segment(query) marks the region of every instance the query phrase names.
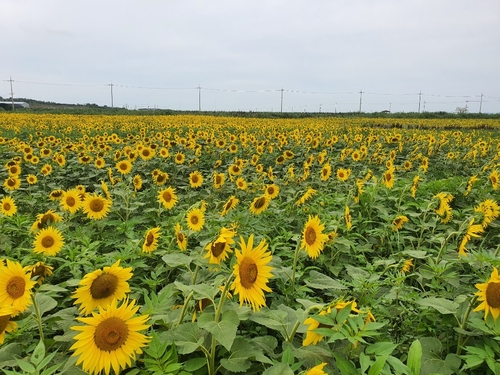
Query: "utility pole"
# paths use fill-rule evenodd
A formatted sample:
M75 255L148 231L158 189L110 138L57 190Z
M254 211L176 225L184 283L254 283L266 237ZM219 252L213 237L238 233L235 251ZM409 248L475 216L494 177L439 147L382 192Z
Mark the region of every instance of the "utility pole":
M113 90L113 86L114 86L112 82L108 85L110 86L111 102L111 108L115 107L114 106Z
M420 113L421 101L421 90L419 93L419 102L418 109L418 113Z
M482 107L483 93L481 93L480 100L479 114L481 114Z
M199 84L197 88L198 90L198 111L201 112L201 85Z
M13 85L13 81L11 75L9 81L10 82L11 96L12 110L14 110L14 100Z
M359 113L361 113L362 105L362 96L363 92L362 90L358 93L360 93L360 97L359 108Z
M282 114L283 110L283 94L284 90L283 88L279 91L281 91L281 100L280 111Z

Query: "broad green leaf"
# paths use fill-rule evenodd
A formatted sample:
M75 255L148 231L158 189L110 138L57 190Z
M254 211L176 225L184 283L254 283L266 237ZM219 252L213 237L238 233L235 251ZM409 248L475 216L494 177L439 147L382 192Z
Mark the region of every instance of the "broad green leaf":
M336 352L332 352L335 358L335 362L340 371L342 375L356 375L359 373L358 372L355 366L351 361L346 358L341 354Z
M189 256L185 254L178 252L173 252L175 253L170 253L163 256L162 259L166 264L168 268L174 268L184 266L189 266L193 259Z
M226 350L230 351L234 340L235 339L239 321L235 312L230 310L223 314L222 320L218 323L211 319L211 314L202 314L198 319L201 328L209 332L213 335L217 342L226 348Z
M207 365L207 359L204 357L198 357L196 358L192 358L186 361L183 367L183 370L188 372L190 373L194 372L199 369L206 365Z
M47 295L41 293L37 293L35 297L35 303L36 303L39 310L40 315L42 316L47 312L52 310L56 307L57 307L58 303L55 299Z
M174 341L180 354L189 354L197 350L202 344L204 340L204 336L202 331L198 327L197 323L183 323L176 328L173 332L174 337Z
M387 353L386 355L378 356L376 360L372 366L370 368L368 372L368 375L379 375L381 372L386 362L389 355Z
M305 280L305 284L309 287L315 289L335 289L340 290L348 288L338 281L335 280L326 275L314 270L312 270L309 275L311 277L307 280Z
M284 363L278 363L271 367L270 367L263 372L262 375L294 375L294 373L288 364Z
M413 258L421 259L426 258L427 254L427 252L426 251L418 250L405 250L401 252L401 253L410 257Z
M382 355L390 355L398 345L391 342L379 342L368 346L365 350L366 354L375 355L377 356Z
M42 340L41 339L35 348L31 356L30 360L36 367L42 361L45 355L45 346Z
M407 365L410 371L410 375L420 375L422 355L422 346L419 340L415 340L411 345L408 354Z
M458 307L459 309L459 304L449 300L442 298L429 297L415 301L422 306L431 307L438 311L442 314L456 314Z

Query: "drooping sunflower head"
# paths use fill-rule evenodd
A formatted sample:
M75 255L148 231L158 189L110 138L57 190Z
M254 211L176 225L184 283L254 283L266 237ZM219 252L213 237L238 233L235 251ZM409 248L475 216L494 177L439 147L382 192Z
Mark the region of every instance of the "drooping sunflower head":
M231 246L234 242L233 237L237 234L233 230L229 229L223 227L217 239L209 243L205 248L208 251L204 258L208 258L210 264L216 264L220 265L220 262L226 260L232 251Z
M323 371L323 368L328 364L325 362L322 363L308 370L305 374L306 375L328 375L327 373Z
M474 285L480 290L475 294L482 303L473 310L475 311L485 310L485 320L490 313L496 321L500 314L500 277L496 266L493 270L489 279L486 283Z
M310 215L304 227L303 233L302 237L301 248L305 248L310 258L317 258L323 249L325 244L328 240L328 235L324 233L325 225L321 223L319 218L316 214L314 217Z
M25 311L32 304L31 295L31 290L36 282L30 279L31 273L22 267L20 263L7 259L6 264L0 263L0 306L10 306L15 310L12 316Z
M223 209L221 213L221 216L225 216L229 211L236 207L240 200L233 195L227 200L223 207Z
M145 236L144 242L142 248L142 252L148 253L152 253L158 246L158 240L161 234L160 229L160 227L155 227L155 228L148 230Z
M54 201L55 201L59 200L62 196L64 192L64 190L60 189L56 189L52 191L49 194L49 198Z
M246 244L242 236L240 239L240 247L241 251L236 250L235 254L237 259L237 263L234 267L235 280L231 286L234 290L234 294L239 294L240 306L244 303L249 303L254 311L259 311L261 307L266 306L264 291L269 292L273 291L267 285L269 279L273 276L271 272L274 269L268 265L272 258L271 252L267 252L268 246L264 238L254 249L254 237L252 233Z
M17 323L10 318L17 312L10 306L6 306L0 307L0 345L4 343L5 337L5 333L14 332L17 328Z
M264 195L254 198L250 206L250 212L255 215L258 215L265 211L268 207L270 203L271 199L265 194Z
M76 341L70 349L74 351L73 355L78 357L76 365L82 364L83 370L94 375L104 372L106 375L110 374L111 368L118 375L122 369L130 367L137 354L141 354L144 346L150 341L149 337L139 332L150 328L146 323L149 318L149 315L135 316L140 306L135 306L135 301L124 301L118 308L117 301L114 300L104 308L100 307L98 313L93 312L91 317L80 317L76 319L86 325L72 326L71 329L80 332L74 337Z
M31 279L34 279L38 285L41 285L45 279L47 277L51 276L53 272L53 267L44 263L45 262L37 262L36 264L30 267L31 271Z
M17 211L17 207L15 203L15 200L10 196L4 196L0 201L0 211L3 215L8 216L13 216Z
M62 220L62 216L58 214L53 210L48 210L48 211L42 214L37 215L37 219L33 224L31 228L32 231L40 230L48 227L50 224L63 221Z
M185 251L187 249L187 245L188 243L186 235L182 232L182 228L180 224L181 223L176 223L175 227L174 227L176 239L178 246L181 251Z
M408 223L408 217L404 216L405 215L400 215L395 218L392 223L394 232L395 231L397 231L403 228L403 226L407 221Z
M136 191L136 192L141 190L143 185L143 181L140 175L136 174L133 179L134 191Z
M88 315L94 311L96 307L104 307L108 305L114 300L122 300L130 290L128 281L132 276L132 267L124 268L119 266L120 262L119 260L111 266L108 266L85 275L83 279L80 281L78 289L73 293L73 298L77 300L73 304L80 305L79 309L83 314Z
M83 202L83 211L89 219L98 220L102 219L107 216L110 210L112 203L112 201L94 193L93 195L87 194Z

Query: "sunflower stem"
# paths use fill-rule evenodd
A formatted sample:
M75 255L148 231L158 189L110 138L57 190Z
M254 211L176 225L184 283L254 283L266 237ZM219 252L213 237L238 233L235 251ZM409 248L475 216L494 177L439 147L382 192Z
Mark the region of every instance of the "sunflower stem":
M293 301L295 294L295 284L296 268L301 247L301 242L299 241L298 240L297 245L295 251L293 263L292 272L291 283L291 287L290 302L294 302Z
M471 301L465 314L462 323L458 326L460 327L462 331L459 335L456 354L458 356L461 354L462 346L464 343L464 337L463 333L462 333L465 329L467 325L468 318L472 309L477 298L477 296L474 296L471 300Z
M194 293L192 290L189 295L186 298L182 309L181 314L178 321L176 326L179 326L182 322L186 314L189 301L193 298Z
M36 293L33 293L31 296L35 313L35 319L37 323L39 331L40 339L43 343L44 341L44 337L42 323L41 318L40 311L37 304L36 299Z
M455 231L453 232L452 232L448 235L443 243L437 256L436 259L435 263L438 264L439 264L440 260L441 260L442 254L446 245L453 234L454 235L460 233L460 232Z
M230 286L231 282L234 277L234 273L231 273L225 283L220 300L215 313L214 322L219 323L220 316L222 311L222 308L226 299L227 293ZM216 340L212 334L211 349L210 347L209 357L207 357L208 367L208 375L215 375L219 369L215 369Z
M497 257L500 251L500 245L498 245L496 250L493 256L495 258Z

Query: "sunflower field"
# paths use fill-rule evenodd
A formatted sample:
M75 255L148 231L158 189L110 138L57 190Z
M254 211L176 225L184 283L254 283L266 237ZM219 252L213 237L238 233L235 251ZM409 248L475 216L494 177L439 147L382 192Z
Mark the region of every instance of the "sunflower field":
M500 374L500 204L500 120L494 119L327 118L275 119L200 116L82 115L0 113L0 374L198 374L370 374Z

